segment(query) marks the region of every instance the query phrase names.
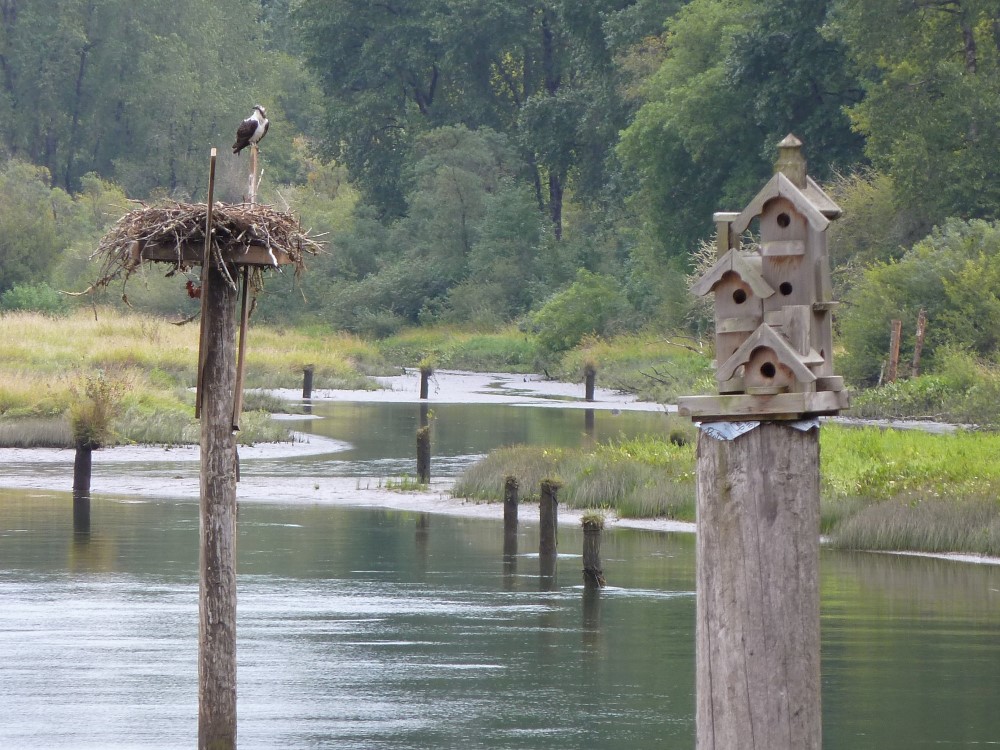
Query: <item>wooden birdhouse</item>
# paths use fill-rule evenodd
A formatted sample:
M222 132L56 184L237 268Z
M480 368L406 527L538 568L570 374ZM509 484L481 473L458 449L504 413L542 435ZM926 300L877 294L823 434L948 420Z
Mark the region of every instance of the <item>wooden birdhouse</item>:
M800 141L791 134L780 143L775 174L741 213L716 213L719 259L691 289L698 296L714 293L716 336L716 375L720 396L684 397L678 405L681 412L699 420L755 416L790 418L836 413L848 404L842 380L833 374L831 313L836 304L832 296L825 229L842 211L807 174ZM744 232L755 229L759 239L752 251L740 250L740 239Z

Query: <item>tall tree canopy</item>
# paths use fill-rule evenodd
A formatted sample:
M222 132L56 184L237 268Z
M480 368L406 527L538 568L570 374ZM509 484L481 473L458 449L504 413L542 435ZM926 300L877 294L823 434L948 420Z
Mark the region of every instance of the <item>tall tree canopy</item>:
M0 0L0 142L11 155L47 168L54 184L75 192L83 175L92 171L119 181L134 195L147 195L154 191L191 194L203 190L206 153L211 145L227 146L234 127L259 97L268 107L277 83L262 77L268 66L247 64L262 51L259 0L174 0L169 3L137 3L130 0ZM286 136L284 150L291 150L291 135ZM283 83L291 81L286 65Z
M995 0L837 0L831 30L848 44L867 96L850 110L855 128L866 137L866 151L877 169L892 174L900 202L926 216L927 228L949 216L994 218L1000 215L1000 183L996 178L996 165L1000 160L1000 7Z
M830 4L829 0L693 0L669 21L664 41L665 56L658 70L647 80L643 92L645 101L623 137L620 153L642 178L642 210L654 228L662 257L686 256L711 230L711 213L723 209L739 210L771 171L776 143L790 131L804 139L812 175L823 179L835 165L847 166L861 158L862 141L852 130L842 108L857 101L861 92L847 68L846 51L840 41L827 39L822 32Z
M444 125L485 126L508 135L520 148L540 206L547 210L557 234L561 231L563 195L574 176L584 192L596 195L605 179L606 159L628 113L610 74L613 58L604 24L633 5L625 0L603 0L581 4L567 0L535 2L500 0L415 0L374 4L359 0L303 0L296 11L308 58L327 95L326 141L331 154L344 162L360 185L364 198L388 217L403 214L408 187L402 169L406 153L420 134Z

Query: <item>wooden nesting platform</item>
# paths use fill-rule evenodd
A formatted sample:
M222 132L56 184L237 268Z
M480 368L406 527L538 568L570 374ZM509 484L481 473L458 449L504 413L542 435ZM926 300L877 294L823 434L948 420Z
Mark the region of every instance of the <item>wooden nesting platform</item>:
M129 251L129 261L133 267L147 261L170 263L187 266L201 265L203 261L204 243L187 242L168 245L143 241L133 241ZM224 263L244 266L277 267L296 263L289 251L279 247L255 244L230 244L217 249Z
M124 215L101 240L93 257L102 259L101 277L93 287L106 286L115 279L125 280L145 262L165 263L183 271L203 264L206 251L205 230L208 213L208 204L174 203L155 206L142 205ZM304 230L292 214L275 210L272 206L248 203L229 204L214 202L212 208L212 224L210 250L213 265L250 267L259 271L292 265L297 273L303 269L305 257L319 253L323 247Z

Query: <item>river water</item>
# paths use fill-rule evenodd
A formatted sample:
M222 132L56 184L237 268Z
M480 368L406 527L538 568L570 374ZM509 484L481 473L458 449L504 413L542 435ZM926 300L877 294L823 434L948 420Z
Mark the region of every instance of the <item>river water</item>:
M239 737L243 748L474 749L547 750L693 748L694 632L694 536L615 528L604 535L603 562L610 587L592 596L581 587L581 535L577 527L561 527L556 579L539 576L536 527L524 505L517 557L504 559L500 521L327 504L321 496L295 501L265 498L241 503L239 522ZM195 745L197 716L197 502L169 489L197 479L196 462L167 460L149 464L97 462L95 481L147 475L157 494L96 493L88 520L73 518L71 495L39 487L0 490L0 748L172 748ZM822 557L822 652L825 749L1000 746L1000 566L824 550ZM244 460L247 481L272 482L277 488L323 476L383 477L412 472L412 436L417 417L414 404L316 404L316 418L294 426L351 444L349 450L297 458ZM493 405L435 405L435 474L453 474L494 446L516 441L567 444L658 429L662 414L597 411L592 429L579 409ZM3 469L11 484L33 470L28 463L9 462ZM65 463L49 462L46 472L67 471Z

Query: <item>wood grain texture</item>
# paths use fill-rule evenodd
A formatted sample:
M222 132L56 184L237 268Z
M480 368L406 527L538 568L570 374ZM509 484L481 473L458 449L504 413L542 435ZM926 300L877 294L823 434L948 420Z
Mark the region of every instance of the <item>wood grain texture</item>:
M697 749L706 750L821 750L820 650L818 566L819 538L819 430L803 432L782 424L767 422L733 441L718 441L700 432L697 453L697 546L696 705Z
M236 293L213 264L209 272L208 296L203 323L206 331L205 342L201 423L200 581L199 632L199 749L236 748L236 460L235 439L232 431L235 379L235 321Z

